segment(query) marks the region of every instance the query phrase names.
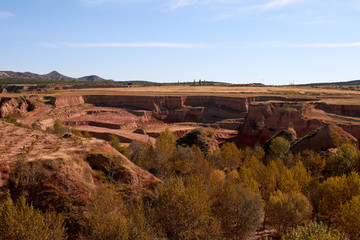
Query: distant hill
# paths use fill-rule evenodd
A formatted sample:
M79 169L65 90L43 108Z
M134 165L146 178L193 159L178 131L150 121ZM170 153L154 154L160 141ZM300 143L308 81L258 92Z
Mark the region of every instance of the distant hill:
M37 79L63 81L92 81L90 82L99 81L114 81L112 80L107 80L95 75L86 76L78 78L74 78L63 75L56 71L53 71L47 74L40 75L40 74L33 73L29 72L22 72L4 71L0 71L0 78L22 78Z
M102 78L96 75L92 75L84 76L79 78L75 78L63 75L56 71L53 71L47 74L43 74L43 75L30 72L0 71L0 85L27 84L73 84L78 85L91 84L92 86L102 84L110 85L112 84L125 86L166 86L170 85L198 86L202 85L206 86L213 85L231 86L232 84L220 82L208 81L194 82L196 81L181 82L161 83L143 80L136 80L116 81ZM260 84L255 84L257 86ZM253 84L249 85L253 86Z
M78 80L89 81L106 81L106 79L104 79L96 75L92 75L88 76L85 76L77 79L80 79Z
M360 85L360 80L352 80L350 81L333 82L323 83L317 83L301 84L296 85L298 86L319 86L317 87L324 86L347 86Z

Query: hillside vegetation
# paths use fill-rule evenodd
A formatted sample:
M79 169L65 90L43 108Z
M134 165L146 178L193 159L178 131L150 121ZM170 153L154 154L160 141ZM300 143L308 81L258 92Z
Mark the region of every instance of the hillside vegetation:
M296 227L310 225L311 229L317 228L310 236L330 236L334 239L344 239L339 232L347 235L349 239L359 239L360 222L354 220L360 205L358 200L360 196L359 154L354 146L347 144L341 146L336 154L327 159L309 150L296 154L289 152L290 145L286 140L274 141L267 156L261 147L254 149L239 149L232 143L224 143L221 148L210 151L206 144L210 143L212 135L197 130L185 136L181 141L169 131L162 132L154 145L134 141L125 151L129 159L135 164L152 173L163 182L150 192L133 192L131 185L135 178L130 177L121 164L116 156L123 156L113 150L106 154L96 151L75 155L71 158L62 157L66 152L47 158L37 154L30 162L31 148L25 145L23 152L12 160L1 163L1 178L2 204L0 210L0 223L1 239L247 239L260 238L266 229L277 229L272 232L273 238L283 234L283 239L294 239L294 231L303 232L303 228ZM18 131L25 128L13 126L3 122L1 134L3 140L7 130ZM86 176L94 183L83 182L75 172L86 170ZM76 137L72 140L64 140L80 146L89 139ZM3 156L11 146L17 142L9 142L1 147ZM333 164L349 166L351 171L336 168ZM46 135L35 131L38 135L33 146ZM63 170L75 165L79 166L77 171ZM100 142L95 145L104 150L105 144ZM55 124L54 133L60 133L59 127ZM145 186L143 181L133 186ZM60 147L52 151L59 152L64 150ZM318 225L314 222L321 222L328 226ZM31 135L33 130L25 130ZM56 166L61 162L62 166Z

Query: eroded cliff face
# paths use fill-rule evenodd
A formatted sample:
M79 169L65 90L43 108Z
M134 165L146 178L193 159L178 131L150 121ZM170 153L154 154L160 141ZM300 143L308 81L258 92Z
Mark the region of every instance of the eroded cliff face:
M340 147L343 143L349 143L353 145L357 148L359 147L358 140L349 133L345 131L340 127L334 124L328 124L313 131L309 134L303 138L298 140L299 141L294 142L292 148L291 147L292 152L301 152L305 150L311 150L316 152L325 151L332 148L336 148Z
M360 105L349 105L335 104L319 103L315 103L315 107L329 113L333 113L339 115L351 116L356 117L360 117Z
M83 104L85 103L84 98L81 96L60 96L56 97L50 97L50 103L54 106L58 108L68 107Z
M211 96L135 96L113 95L89 95L85 96L67 96L51 97L50 101L52 105L58 108L79 105L79 104L88 103L96 106L117 107L126 108L130 110L144 110L151 111L156 118L166 122L184 122L188 121L203 122L215 122L224 119L228 119L241 118L245 117L248 107L248 99L246 98L225 97Z
M83 97L86 103L92 104L97 106L120 107L126 107L135 109L139 109L152 111L156 106L162 106L171 109L181 108L184 104L184 97L178 96L136 96L114 95L89 95Z
M357 139L360 140L360 125L350 124L352 125L339 124L340 127L349 133Z
M311 131L325 124L322 121L317 119L308 119L306 116L306 105L290 105L281 103L269 104L253 104L249 106L249 113L245 120L244 124L240 126L238 135L236 139L236 144L240 147L250 146L253 147L256 145L264 146L265 142L289 127L293 128L296 133L297 137L303 137Z
M65 112L67 123L71 125L97 127L100 132L94 132L95 135L115 130L143 128L150 124L156 125L186 122L205 124L215 129L229 126L233 129L239 129L238 134L235 141L239 147L263 145L270 139L288 128L293 129L296 137L301 138L313 130L323 126L327 123L333 122L358 139L360 139L360 119L356 117L360 114L360 105L343 105L329 104L318 102L314 103L312 99L291 99L275 96L241 97L201 96L137 96L115 95L88 95L84 96L65 96L49 97L50 101L57 113L71 108L73 112ZM18 98L1 98L0 117L6 116L10 113L18 115L29 110L29 100ZM76 118L76 112L85 102L99 108L113 108L110 113L94 114L89 113ZM124 141L128 142L132 140L133 136L125 136ZM93 131L90 128L85 131Z
M9 117L7 116L12 115L16 117L21 116L30 111L34 110L36 106L35 105L31 98L20 97L18 98L0 98L0 118Z

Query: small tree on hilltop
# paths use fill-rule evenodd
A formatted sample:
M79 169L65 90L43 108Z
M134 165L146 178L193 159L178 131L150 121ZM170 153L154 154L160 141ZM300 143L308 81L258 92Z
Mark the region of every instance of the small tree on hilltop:
M276 137L276 138L272 140L269 147L270 155L273 158L277 158L284 159L284 158L288 153L290 149L290 143L285 138L281 137Z

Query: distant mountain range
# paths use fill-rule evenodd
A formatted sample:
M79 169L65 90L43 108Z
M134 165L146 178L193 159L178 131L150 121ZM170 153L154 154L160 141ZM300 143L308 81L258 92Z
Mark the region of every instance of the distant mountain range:
M43 75L30 72L24 72L4 71L0 71L0 79L15 78L27 79L42 80L70 81L89 82L106 82L115 83L115 81L110 79L105 79L95 75L91 75L78 78L74 78L63 75L56 71L53 71L47 74L43 74ZM315 87L330 86L360 86L360 80L353 80L351 81L332 82L322 83L295 84L298 86L311 86ZM122 81L123 84L130 83L144 85L155 85L160 83L146 81L140 80L129 80L127 81ZM228 83L215 82L211 83L227 84ZM233 84L233 86L238 86L237 84ZM255 84L260 86L261 84Z
M57 80L72 81L76 80L81 81L89 81L93 82L104 81L114 81L112 80L107 80L95 75L91 75L78 78L74 78L63 75L56 71L53 71L47 74L42 74L44 75L28 72L22 72L4 71L0 71L0 78L6 78L10 77L21 78L38 79L51 80Z

